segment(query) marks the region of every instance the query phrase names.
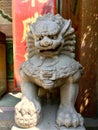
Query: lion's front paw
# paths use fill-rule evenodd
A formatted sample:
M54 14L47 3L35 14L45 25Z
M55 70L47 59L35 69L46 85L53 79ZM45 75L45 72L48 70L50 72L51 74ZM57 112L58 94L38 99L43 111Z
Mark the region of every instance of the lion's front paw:
M57 120L56 121L59 126L72 127L74 127L83 126L84 120L82 116L78 113L76 112L74 108L70 107L71 108L67 107L69 108L63 107L60 106L57 114Z
M34 102L30 101L29 100L25 98L26 99L22 99L22 101L20 101L17 105L16 103L15 110L15 123L20 127L25 128L29 128L37 125L40 118L41 107L39 102L38 101Z

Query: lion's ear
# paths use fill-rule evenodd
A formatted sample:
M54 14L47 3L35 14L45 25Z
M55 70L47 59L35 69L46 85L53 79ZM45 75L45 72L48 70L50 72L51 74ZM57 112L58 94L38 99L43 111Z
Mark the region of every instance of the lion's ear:
M72 26L71 20L65 20L65 24L61 31L62 38L64 39L63 47L62 52L63 54L67 55L72 58L75 58L75 46L76 40L75 31L73 27Z
M34 32L34 23L32 24L30 24L29 27L31 32Z
M71 20L64 20L64 25L61 31L61 35L64 35L68 29L71 24Z

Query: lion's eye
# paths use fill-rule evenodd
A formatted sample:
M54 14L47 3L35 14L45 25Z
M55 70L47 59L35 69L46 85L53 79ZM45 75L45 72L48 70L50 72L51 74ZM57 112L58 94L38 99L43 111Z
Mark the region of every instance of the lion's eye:
M51 39L55 40L56 38L57 40L57 35L52 36L54 35L52 35L47 36Z
M39 41L43 39L43 36L39 36L41 37L36 37L36 40Z
M42 40L43 38L43 36L39 37L39 40Z

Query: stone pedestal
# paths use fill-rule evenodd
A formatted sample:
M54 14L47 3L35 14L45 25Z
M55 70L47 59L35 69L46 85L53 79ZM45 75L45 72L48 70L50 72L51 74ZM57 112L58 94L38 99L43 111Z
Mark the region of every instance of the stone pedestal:
M39 124L35 127L26 129L20 128L14 125L11 130L87 130L83 127L71 128L60 127L55 123L56 115L57 110L58 106L57 104L53 105L52 105L48 103L49 104L44 104L42 108L42 116L43 114L42 119Z
M43 128L39 127L35 127L26 129L18 128L17 126L13 126L12 129L13 130L86 130L84 127L72 128L58 127L51 127L51 126L46 128L45 129L43 125Z

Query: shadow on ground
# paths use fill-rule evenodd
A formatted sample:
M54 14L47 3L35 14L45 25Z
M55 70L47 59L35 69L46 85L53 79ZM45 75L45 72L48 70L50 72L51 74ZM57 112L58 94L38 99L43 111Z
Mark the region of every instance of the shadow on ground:
M87 127L86 130L98 130L98 127Z

